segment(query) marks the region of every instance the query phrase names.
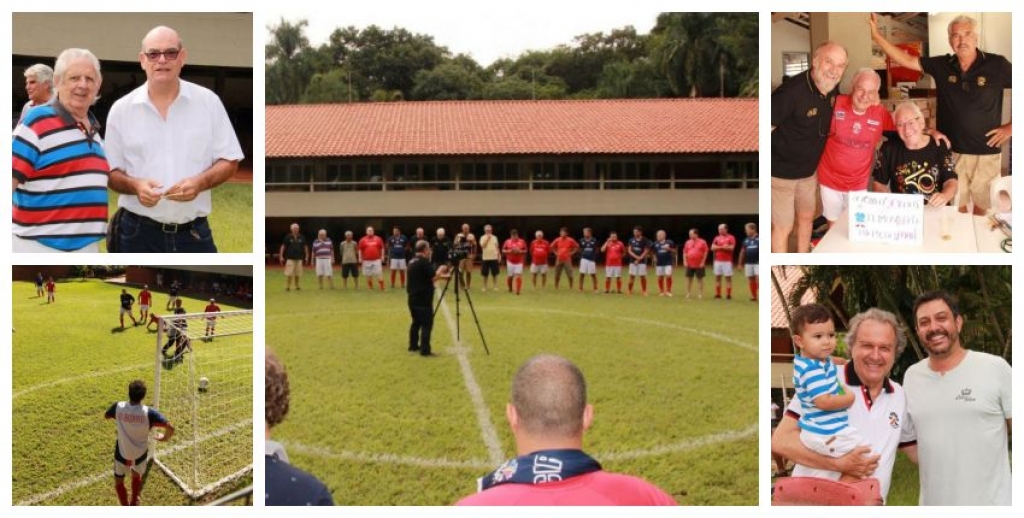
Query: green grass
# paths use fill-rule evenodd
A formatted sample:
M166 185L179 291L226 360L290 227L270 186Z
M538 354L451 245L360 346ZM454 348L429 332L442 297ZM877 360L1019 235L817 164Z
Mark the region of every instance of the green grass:
M209 217L209 221L216 245L219 253L253 253L253 185L249 183L224 183L213 190L213 211ZM111 216L116 212L118 195L111 193L109 201L109 209ZM101 252L106 252L105 242L101 242Z
M917 506L919 501L919 495L920 491L919 484L918 467L910 461L906 455L901 454L897 454L889 491L886 501L886 505L891 506Z
M15 505L51 493L37 503L44 505L116 505L117 501L113 488L112 453L116 434L114 424L102 416L111 403L127 398L127 384L136 377L148 382L147 404L154 400L154 362L156 334L141 327L118 328L118 296L122 287L97 280L73 280L57 283L56 304L47 305L44 298L36 298L34 284L14 281L12 301L14 332L12 340L13 373L12 496ZM151 467L142 496L144 505L189 505L195 503L155 466ZM171 410L171 398L163 395L161 409L179 432L167 445L178 445L187 435L187 417ZM239 468L251 461L252 426L245 426L232 433L229 440L246 445L244 457L234 459ZM206 501L252 484L251 475L202 500ZM249 385L243 389L251 393L251 356L246 356L239 366ZM190 311L200 311L206 302L185 297L183 306ZM155 292L153 308L161 315L168 296ZM219 378L210 377L214 383L208 397L215 397L222 385ZM166 380L187 370L165 371ZM251 352L251 337L237 337L230 340L248 340ZM221 303L222 310L237 309ZM212 449L213 442L200 444Z
M545 351L560 354L578 363L587 378L590 402L595 406L594 425L585 437L585 448L609 470L644 477L688 505L757 505L757 305L748 301L745 278L735 276L736 301L710 300L714 281L708 278L704 300L684 300L685 280L677 274L674 299L656 297L655 276L649 278L655 296L647 297L554 291L551 280L546 290L532 290L527 277L521 297L503 291L480 293L480 276L475 272L471 295L492 354L485 355L466 300L462 300L461 331L472 372L482 391L486 413L500 437L502 458L516 453L504 413L513 372L526 358ZM409 320L404 290L367 292L364 282L359 291L317 290L315 278L307 271L301 292L285 292L281 270L267 272L266 345L276 351L289 369L292 396L290 415L272 434L285 444L293 463L323 480L341 505L448 505L475 491L475 479L494 468L455 352L453 332L440 312L435 322L433 348L441 357L427 360L406 352ZM454 299L449 292L445 302L454 318Z

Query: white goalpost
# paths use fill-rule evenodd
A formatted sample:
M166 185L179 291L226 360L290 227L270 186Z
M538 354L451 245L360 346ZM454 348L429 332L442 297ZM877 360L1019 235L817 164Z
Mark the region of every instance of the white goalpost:
M252 472L253 446L253 311L247 310L212 313L173 314L161 316L156 344L154 405L175 427L175 435L168 442L155 442L151 446L153 462L192 498L199 498Z

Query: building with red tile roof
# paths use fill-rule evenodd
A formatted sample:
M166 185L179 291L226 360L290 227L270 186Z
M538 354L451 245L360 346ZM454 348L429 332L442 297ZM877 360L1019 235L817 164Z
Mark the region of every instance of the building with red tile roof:
M740 234L745 221L756 221L758 177L758 99L716 99L712 98L524 101L447 101L266 106L266 211L269 248L294 220L313 233L311 226L326 228L331 236L348 229L400 224L410 233L413 226L452 226L467 220L478 232L484 221L493 223L499 237L509 228L557 230L563 223L575 227L591 223L599 237L609 228L624 231L633 224L670 229L669 234L680 243L687 237L683 226L698 226L711 236L718 222L726 221Z

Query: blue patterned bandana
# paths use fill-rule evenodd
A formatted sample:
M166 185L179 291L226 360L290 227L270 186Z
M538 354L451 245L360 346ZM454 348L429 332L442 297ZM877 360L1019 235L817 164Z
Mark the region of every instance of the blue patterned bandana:
M557 449L553 450L542 450L509 460L496 470L478 479L478 491L483 491L495 486L506 483L527 484L540 484L564 480L577 476L601 470L601 465L594 459L580 450L570 449Z

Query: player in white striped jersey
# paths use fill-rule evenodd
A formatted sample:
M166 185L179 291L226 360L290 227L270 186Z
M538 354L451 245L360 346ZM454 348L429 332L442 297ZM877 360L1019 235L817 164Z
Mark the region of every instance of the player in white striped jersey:
M169 440L174 435L174 426L158 411L141 403L146 394L146 384L141 380L134 380L129 385L128 390L129 400L115 403L105 412L105 419L115 419L117 428L117 439L114 452L114 466L115 488L121 505L138 505L140 493L142 489L142 476L145 472L148 458L148 446L149 432L151 428L161 428L165 431L155 434L154 439L161 441ZM131 470L132 484L130 500L124 482L124 475Z

